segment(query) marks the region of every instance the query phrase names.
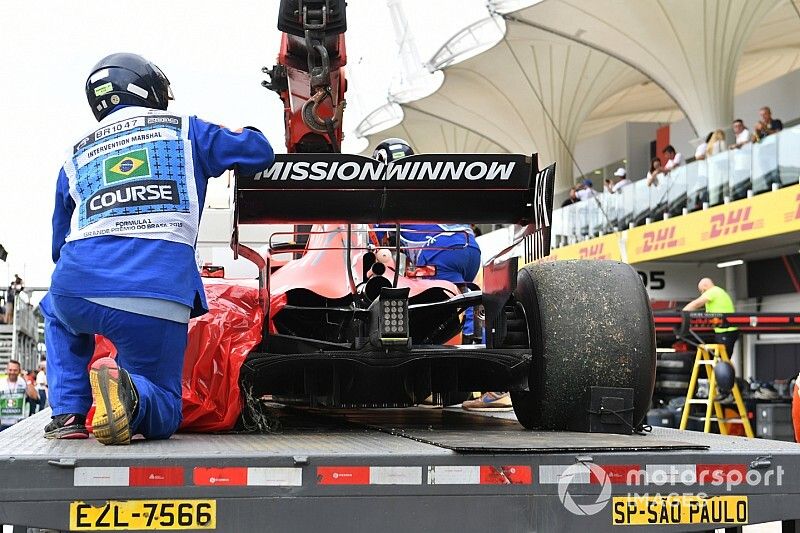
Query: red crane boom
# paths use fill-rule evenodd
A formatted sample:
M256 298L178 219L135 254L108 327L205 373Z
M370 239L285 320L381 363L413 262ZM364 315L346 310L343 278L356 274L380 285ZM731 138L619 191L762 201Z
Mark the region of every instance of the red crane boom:
M262 84L269 89L277 92L284 104L286 144L289 153L339 153L342 139L342 117L346 103L344 96L347 86L344 68L346 61L345 41L346 21L344 0L281 0L278 27L282 34L278 63L271 69L264 67L263 71L271 78Z

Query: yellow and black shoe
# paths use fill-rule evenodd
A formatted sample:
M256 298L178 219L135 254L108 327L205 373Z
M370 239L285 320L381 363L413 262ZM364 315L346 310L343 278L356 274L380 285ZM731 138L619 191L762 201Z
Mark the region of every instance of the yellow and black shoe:
M129 444L132 436L131 423L138 407L138 394L128 372L118 367L115 360L109 357L104 357L92 363L89 376L95 407L95 411L92 423L94 436L101 444L112 445Z

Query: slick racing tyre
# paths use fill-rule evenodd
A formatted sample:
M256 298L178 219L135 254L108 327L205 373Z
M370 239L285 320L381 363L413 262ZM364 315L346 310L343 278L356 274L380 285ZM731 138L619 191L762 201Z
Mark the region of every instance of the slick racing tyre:
M654 325L647 293L636 271L627 264L613 261L558 261L532 265L520 270L515 296L524 308L533 358L529 380L529 391L511 392L515 414L523 427L556 430L588 431L590 419L588 401L591 386L629 388L634 390L633 427L639 427L650 407L655 375L656 352Z

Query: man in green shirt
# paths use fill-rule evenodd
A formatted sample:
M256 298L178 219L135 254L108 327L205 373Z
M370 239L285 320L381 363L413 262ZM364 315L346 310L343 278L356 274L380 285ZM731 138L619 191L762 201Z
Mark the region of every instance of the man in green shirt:
M698 284L698 289L701 294L698 298L687 304L682 311L693 311L698 310L704 307L707 313L731 313L735 312L733 301L727 292L723 289L715 285L712 279L708 278L702 278ZM715 343L725 345L728 355L731 356L736 342L739 336L738 328L733 327L715 328Z

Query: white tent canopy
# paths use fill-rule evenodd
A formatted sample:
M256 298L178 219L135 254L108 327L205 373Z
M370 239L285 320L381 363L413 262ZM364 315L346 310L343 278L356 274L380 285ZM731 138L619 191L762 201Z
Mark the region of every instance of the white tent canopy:
M374 136L378 137L407 134L421 151L443 151L442 138L463 136L478 138L495 145L502 151L526 153L539 152L544 161L556 161L559 165L557 189L568 188L572 177L572 159L569 154L576 141L582 123L598 104L622 89L646 79L617 60L579 44L524 25L510 23L503 39L489 50L445 69L445 80L437 92L423 99L401 106L406 114L401 124ZM439 121L438 129L430 120L435 118Z
M782 2L765 16L755 30L751 33L740 61L734 84L734 94L741 94L800 68L800 10L790 2ZM579 138L597 135L624 122L654 122L671 123L685 117L675 101L655 83L649 81L625 89L597 107L584 124ZM715 128L729 126L730 118L716 125ZM700 130L701 137L707 132Z
M685 116L700 136L714 129L728 126L733 118L733 95L751 89L800 67L800 8L782 0L642 0L621 2L617 0L546 0L505 15L505 34L497 44L473 42L470 47L482 52L458 63L472 51L460 44L503 24L498 14L466 29L441 48L430 64L444 72L445 80L437 92L420 100L399 104L389 130L369 129L370 146L389 136L407 137L418 151L451 151L457 146L483 147L486 151L539 152L543 161L559 163L557 191L563 191L571 185L573 162L571 152L579 139L600 133L627 121L673 122Z
M520 21L562 35L619 59L654 81L675 101L693 126L698 136L728 123L733 117L734 84L740 59L753 32L768 13L776 7L780 0L704 0L642 0L635 2L622 2L614 0L594 0L590 2L577 2L573 0L549 0L510 15Z

